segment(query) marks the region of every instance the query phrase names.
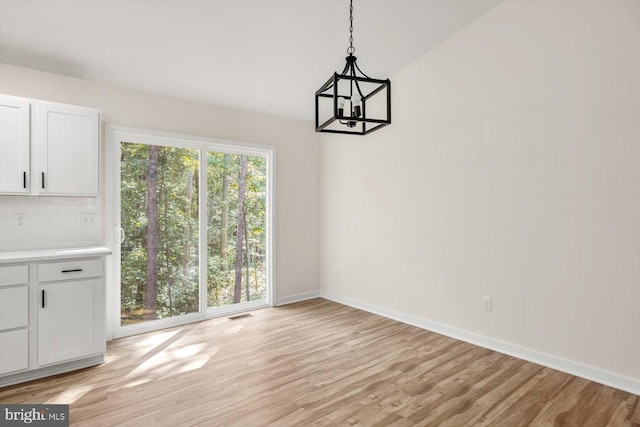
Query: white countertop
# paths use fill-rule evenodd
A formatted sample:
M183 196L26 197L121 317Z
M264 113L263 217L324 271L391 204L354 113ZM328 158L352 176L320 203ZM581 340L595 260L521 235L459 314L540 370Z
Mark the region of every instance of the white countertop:
M8 251L0 252L0 264L14 263L19 262L26 262L41 261L93 257L98 256L111 255L112 251L108 248L103 246L95 246L91 247L60 248L14 251Z

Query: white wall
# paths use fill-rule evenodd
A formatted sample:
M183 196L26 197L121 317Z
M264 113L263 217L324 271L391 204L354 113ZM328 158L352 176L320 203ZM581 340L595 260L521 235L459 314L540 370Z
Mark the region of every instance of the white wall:
M118 88L99 83L4 64L0 64L0 93L99 108L102 112L102 121L108 124L265 144L276 146L276 186L277 190L276 239L277 248L276 281L278 299L319 290L319 141L310 123L225 109ZM12 211L24 198L10 202L2 198L3 211ZM39 203L39 207L51 208L50 202L43 199L27 201L31 205ZM14 241L6 243L14 250L18 244ZM44 239L41 244L51 247L50 240ZM3 225L6 220L4 213L1 218ZM106 201L107 208L111 201Z
M323 293L332 298L432 325L522 354L558 362L568 358L568 370L602 379L610 373L618 386L627 379L627 389L640 389L640 62L640 1L504 2L392 78L393 125L366 137L322 136L322 255L321 276ZM493 312L481 311L482 296L493 297Z

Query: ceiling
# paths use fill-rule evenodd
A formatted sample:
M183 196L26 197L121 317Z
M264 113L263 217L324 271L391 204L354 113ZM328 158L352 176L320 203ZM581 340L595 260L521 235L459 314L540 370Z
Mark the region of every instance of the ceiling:
M40 1L0 0L0 62L102 82L126 88L232 108L311 121L313 117L313 94L333 73L343 68L348 44L348 0L292 0L174 1L130 0L116 1L46 0ZM386 78L401 70L441 42L469 24L497 4L498 0L356 0L354 6L354 44L361 69L371 77Z

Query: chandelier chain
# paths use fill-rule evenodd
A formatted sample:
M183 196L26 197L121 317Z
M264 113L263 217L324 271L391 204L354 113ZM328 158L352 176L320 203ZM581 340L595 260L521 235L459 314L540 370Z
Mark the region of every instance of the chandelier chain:
M349 41L350 45L346 52L350 55L351 55L355 52L355 48L353 46L353 0L350 0L350 12L349 23L350 21L349 32L350 32Z

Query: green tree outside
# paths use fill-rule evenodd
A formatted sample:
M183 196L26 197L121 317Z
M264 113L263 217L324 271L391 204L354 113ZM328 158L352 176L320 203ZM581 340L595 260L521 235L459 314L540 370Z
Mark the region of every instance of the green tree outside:
M161 147L132 143L121 143L121 224L126 236L121 248L121 324L125 325L197 312L199 308L199 160L199 150L170 147ZM265 266L266 160L261 157L209 152L206 159L207 191L207 301L209 308L264 298L266 289ZM239 295L235 280L238 275L241 282ZM151 197L149 192L155 189L157 198ZM237 209L242 204L242 215Z

